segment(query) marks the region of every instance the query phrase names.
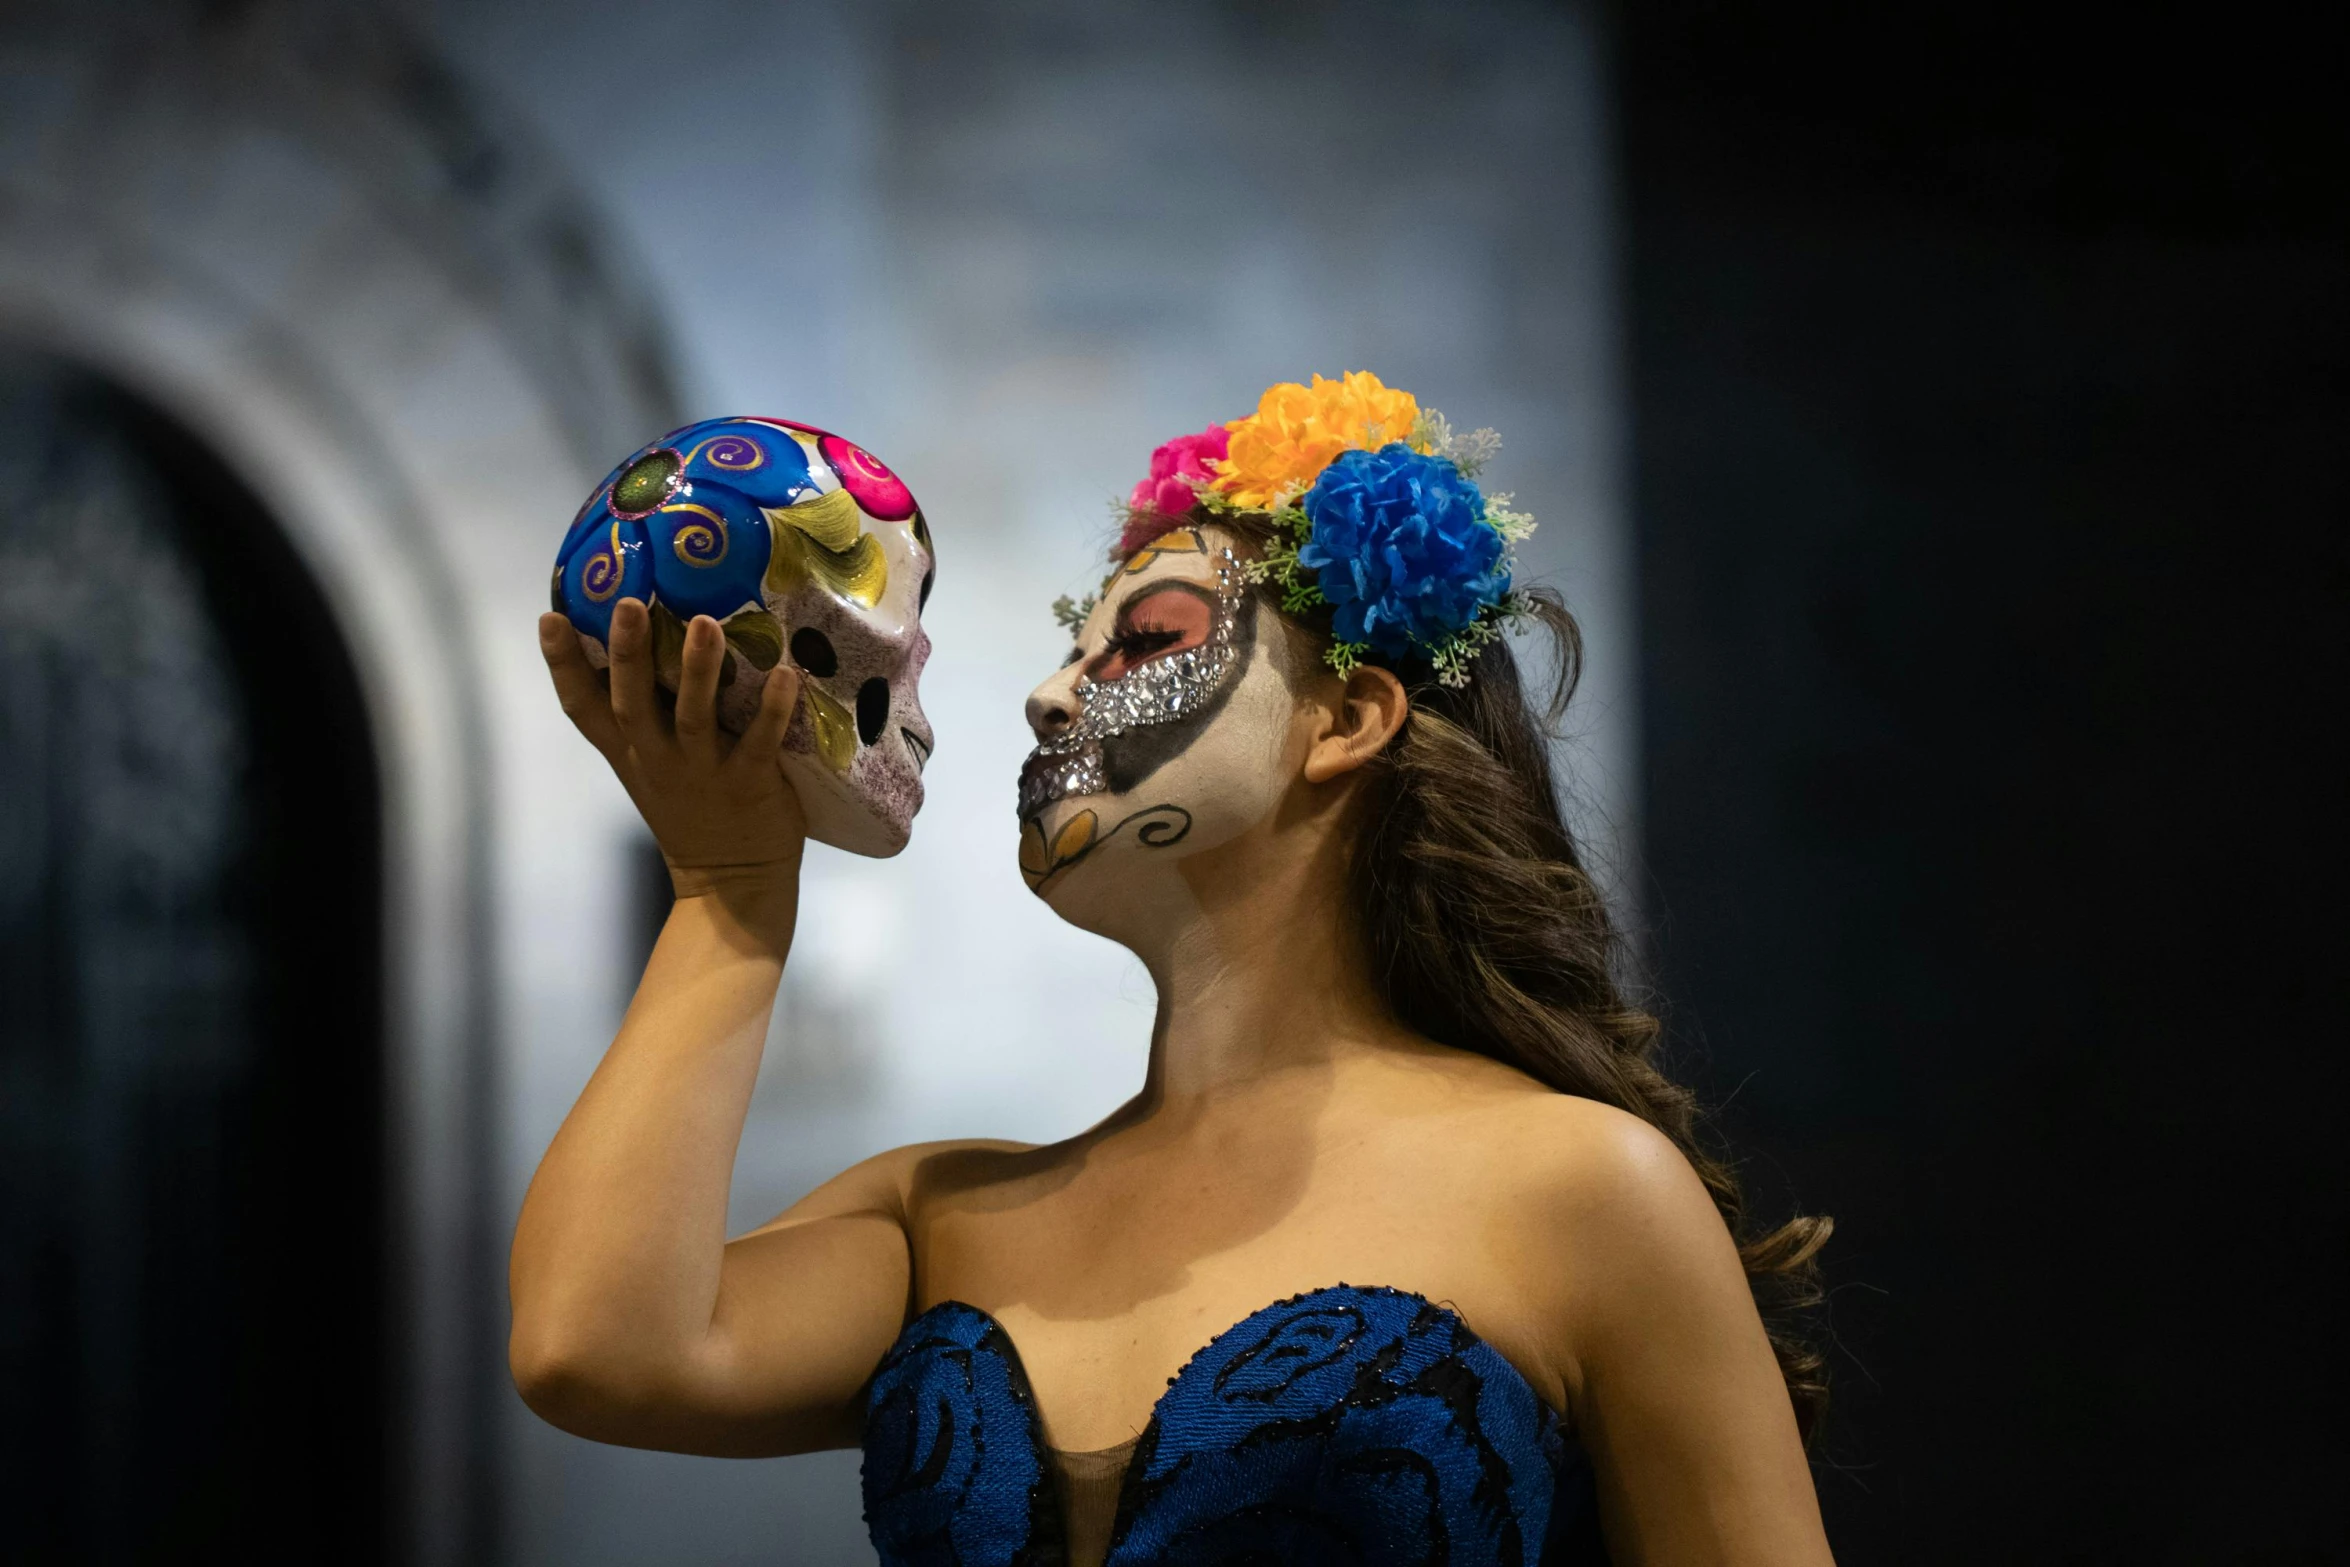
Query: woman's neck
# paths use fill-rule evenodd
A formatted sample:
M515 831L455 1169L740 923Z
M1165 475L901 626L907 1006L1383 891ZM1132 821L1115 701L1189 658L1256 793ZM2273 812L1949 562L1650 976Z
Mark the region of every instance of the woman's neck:
M1305 843L1251 833L1238 842L1184 862L1181 871L1192 895L1186 918L1138 953L1151 973L1159 998L1144 1098L1146 1109L1197 1106L1290 1069L1325 1068L1347 1052L1410 1040L1375 985L1344 894L1346 857L1342 841L1314 825L1304 831Z

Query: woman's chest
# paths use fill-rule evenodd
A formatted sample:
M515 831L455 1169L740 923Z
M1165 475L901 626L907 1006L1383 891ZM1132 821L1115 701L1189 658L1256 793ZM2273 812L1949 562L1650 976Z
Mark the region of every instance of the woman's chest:
M1108 1560L1124 1567L1203 1561L1358 1562L1374 1558L1520 1566L1548 1554L1561 1511L1588 1512L1588 1479L1556 1419L1517 1370L1443 1304L1393 1289L1332 1286L1268 1303L1203 1344L1156 1401L1145 1433L1104 1471L1117 1479L1114 1513L1099 1517L1060 1481L1091 1470L1050 1452L1021 1356L1000 1321L963 1303L941 1303L912 1320L878 1370L868 1393L862 1475L867 1517L886 1563L952 1559L975 1564Z
M960 1204L921 1216L914 1228L916 1310L955 1300L989 1313L1017 1349L1050 1445L1075 1452L1106 1448L1137 1436L1176 1373L1226 1330L1276 1301L1337 1284L1392 1287L1448 1305L1523 1373L1543 1400L1557 1407L1564 1384L1550 1362L1542 1302L1530 1298L1512 1225L1491 1194L1408 1173L1382 1161L1335 1158L1286 1179L1202 1161L1133 1162L1122 1168L1080 1172L1051 1189L1000 1202Z

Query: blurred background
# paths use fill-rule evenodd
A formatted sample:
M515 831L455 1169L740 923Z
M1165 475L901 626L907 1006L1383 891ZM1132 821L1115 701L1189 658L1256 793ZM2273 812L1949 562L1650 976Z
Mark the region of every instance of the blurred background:
M1562 588L1588 632L1591 668L1560 746L1573 798L1665 1001L1676 1064L1702 1085L1770 1211L1836 1214L1827 1320L1839 1400L1816 1469L1842 1561L2350 1561L2340 1409L2341 698L2350 358L2349 136L2325 56L2246 11L2059 17L2045 8L1341 3L155 0L133 6L16 0L0 12L0 1376L0 1482L12 1560L134 1562L296 1540L350 1560L547 1563L866 1562L851 1454L744 1464L599 1448L533 1420L504 1378L503 1248L525 1180L612 1031L664 907L657 855L546 691L532 628L561 526L612 461L687 417L770 412L835 428L880 453L923 498L942 557L924 699L940 738L913 847L887 863L813 852L803 928L738 1164L733 1217L752 1225L856 1157L919 1137L1068 1135L1136 1086L1152 1001L1139 967L1036 905L1012 862L1020 700L1064 646L1046 606L1087 585L1121 496L1160 439L1245 412L1265 383L1364 367L1508 441L1491 478L1545 521L1525 565Z

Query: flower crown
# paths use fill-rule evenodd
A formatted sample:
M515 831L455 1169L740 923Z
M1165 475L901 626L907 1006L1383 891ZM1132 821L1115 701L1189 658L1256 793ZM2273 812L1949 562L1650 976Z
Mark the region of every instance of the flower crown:
M1242 566L1250 580L1277 586L1286 613L1328 605L1336 636L1326 661L1343 675L1368 656L1425 658L1444 685L1466 685L1472 659L1530 606L1512 587L1515 546L1534 531L1534 519L1510 508L1508 495L1484 496L1472 477L1500 446L1491 429L1456 435L1442 415L1364 371L1338 379L1276 385L1264 391L1254 415L1161 444L1126 504L1115 559L1125 559L1171 530L1226 514L1255 513L1271 523L1274 536L1261 558ZM1057 601L1056 616L1075 631L1095 602Z

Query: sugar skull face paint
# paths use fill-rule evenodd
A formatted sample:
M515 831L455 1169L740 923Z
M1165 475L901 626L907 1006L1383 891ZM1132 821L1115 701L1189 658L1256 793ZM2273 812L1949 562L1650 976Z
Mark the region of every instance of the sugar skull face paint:
M1221 551L1213 591L1191 579L1165 578L1136 589L1118 605L1108 643L1077 678L1074 693L1080 709L1075 723L1036 746L1021 773L1018 810L1023 821L1032 821L1054 801L1082 795L1128 791L1154 771L1153 754L1184 743L1229 679L1238 656L1237 633L1247 599L1232 553ZM1153 747L1143 734L1165 729L1161 744ZM1141 575L1131 563L1120 575Z
M886 857L903 848L923 798L921 773L935 743L917 689L931 645L920 623L936 570L928 523L903 482L870 453L835 435L786 420L729 417L690 425L650 444L615 468L581 509L557 554L553 606L571 620L592 663L602 667L613 608L623 596L643 600L651 613L656 667L663 686L676 689L687 622L700 613L719 620L728 650L718 700L719 722L736 733L749 723L768 675L787 657L804 674L800 706L782 742L782 764L804 808L811 837L856 853Z
M1231 552L1187 529L1134 556L1113 576L1083 629L1069 664L1031 697L1030 716L1040 740L1020 775L1021 869L1029 885L1075 923L1112 934L1111 925L1135 917L1139 884L1114 869L1140 853L1163 865L1225 843L1271 813L1290 777L1283 756L1295 704L1279 662L1259 645L1266 624Z

